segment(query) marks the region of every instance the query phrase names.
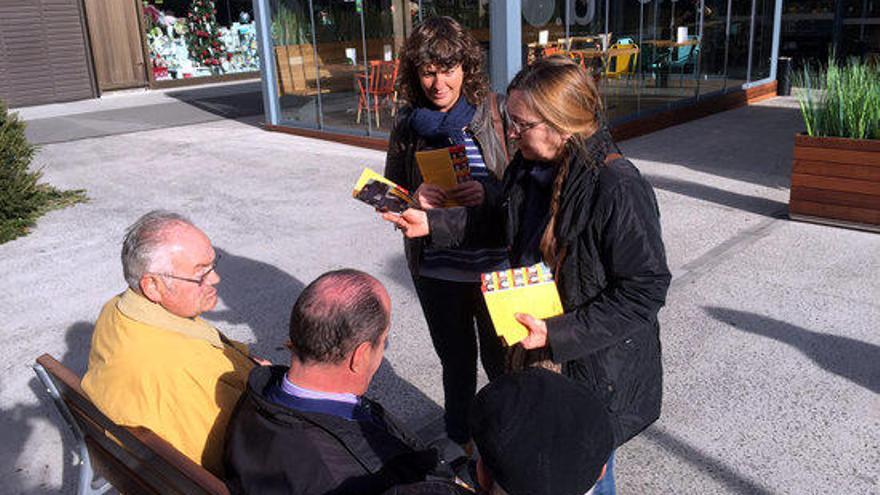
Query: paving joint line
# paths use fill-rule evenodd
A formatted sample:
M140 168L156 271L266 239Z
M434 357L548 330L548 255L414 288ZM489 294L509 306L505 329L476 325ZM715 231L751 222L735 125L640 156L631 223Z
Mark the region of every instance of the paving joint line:
M678 291L695 282L735 254L739 250L755 243L768 235L776 228L782 224L781 220L786 220L786 209L779 209L770 213L768 218L756 225L743 231L724 241L696 259L685 264L673 273L673 279L670 285L669 292Z

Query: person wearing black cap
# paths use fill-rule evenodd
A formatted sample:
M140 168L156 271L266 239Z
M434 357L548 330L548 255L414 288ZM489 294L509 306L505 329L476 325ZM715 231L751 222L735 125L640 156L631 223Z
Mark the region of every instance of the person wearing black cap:
M562 375L540 368L532 368L500 377L482 389L475 398L469 420L479 455L477 473L480 485L487 493L513 495L583 495L602 477L605 464L614 446L613 429L602 402L585 387Z

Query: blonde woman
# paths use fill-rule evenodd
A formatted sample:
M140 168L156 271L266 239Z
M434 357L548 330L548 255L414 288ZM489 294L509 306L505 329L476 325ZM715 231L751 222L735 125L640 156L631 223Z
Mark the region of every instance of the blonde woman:
M662 392L662 375L658 312L663 305L670 280L661 233L658 207L652 187L629 161L621 156L601 118L600 98L591 76L570 60L552 57L521 70L508 87L508 137L517 141L520 149L505 172L503 193L497 201L471 209L408 210L401 215L384 214L410 238L429 236L432 246L455 246L468 243L499 228L510 244L510 261L514 267L544 262L553 267L565 311L561 316L540 320L524 313L516 317L530 332L521 347L540 352L561 367L562 373L586 385L603 401L610 415L616 446L623 444L659 418ZM594 493L614 493L613 453L605 476Z

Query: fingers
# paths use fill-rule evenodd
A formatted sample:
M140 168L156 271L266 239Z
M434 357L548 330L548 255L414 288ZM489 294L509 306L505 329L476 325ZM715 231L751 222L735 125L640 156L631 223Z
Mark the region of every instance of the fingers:
M432 208L441 207L446 200L447 194L442 188L433 184L424 183L419 186L414 195L420 206L427 209Z
M387 221L394 224L399 228L406 226L406 221L401 217L403 215L390 212L382 212L382 218Z
M429 234L429 228L427 216L425 211L410 208L399 214L388 212L382 213L382 218L387 221L394 224L397 229L401 230L406 237L411 238L423 237Z
M477 181L468 181L457 185L446 192L450 198L465 206L476 206L483 202L484 192L482 184Z
M520 342L523 347L529 350L545 347L547 344L547 329L546 324L543 320L536 318L529 314L521 313L515 313L515 318L519 323L526 327L528 331L528 336Z
M535 325L536 320L532 315L525 313L515 313L515 319L526 327L530 329Z

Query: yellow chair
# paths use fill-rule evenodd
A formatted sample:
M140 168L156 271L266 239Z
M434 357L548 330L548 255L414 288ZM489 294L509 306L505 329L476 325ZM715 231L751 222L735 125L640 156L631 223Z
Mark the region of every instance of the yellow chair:
M639 46L633 43L622 44L618 42L613 45L608 51L608 57L605 68L605 77L617 79L628 77L636 72L638 64Z

